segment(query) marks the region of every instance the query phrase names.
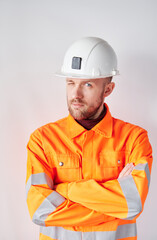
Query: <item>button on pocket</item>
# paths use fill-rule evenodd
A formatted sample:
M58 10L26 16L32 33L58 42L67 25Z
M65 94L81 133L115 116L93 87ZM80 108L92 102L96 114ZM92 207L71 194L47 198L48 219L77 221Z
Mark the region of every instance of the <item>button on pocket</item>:
M59 162L59 166L63 166L65 164L63 162Z

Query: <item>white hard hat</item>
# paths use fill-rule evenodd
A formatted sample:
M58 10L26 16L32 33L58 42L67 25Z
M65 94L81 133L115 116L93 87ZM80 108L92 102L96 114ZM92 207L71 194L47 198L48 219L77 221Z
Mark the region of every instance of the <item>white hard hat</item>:
M71 78L92 79L99 78L103 78L117 75L119 73L117 69L117 58L115 53L111 46L105 41L103 39L94 37L86 37L73 43L67 51L65 55L62 67L60 72L56 73L57 76L67 77Z

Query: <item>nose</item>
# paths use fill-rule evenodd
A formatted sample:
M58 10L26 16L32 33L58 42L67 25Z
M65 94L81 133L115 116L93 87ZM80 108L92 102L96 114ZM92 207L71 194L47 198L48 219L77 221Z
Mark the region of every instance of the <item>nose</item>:
M77 84L73 89L73 99L79 99L83 98L83 92L81 86L77 86Z

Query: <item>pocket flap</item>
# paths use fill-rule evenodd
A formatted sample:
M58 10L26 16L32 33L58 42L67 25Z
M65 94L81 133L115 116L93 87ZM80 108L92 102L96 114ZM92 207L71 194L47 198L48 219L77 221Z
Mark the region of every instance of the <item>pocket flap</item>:
M124 166L126 157L126 153L124 152L108 151L104 152L101 152L99 156L100 162L100 166L105 167L115 167Z
M59 154L61 155L57 155L57 166L55 167L60 168L79 168L80 166L79 156L75 155L71 155Z

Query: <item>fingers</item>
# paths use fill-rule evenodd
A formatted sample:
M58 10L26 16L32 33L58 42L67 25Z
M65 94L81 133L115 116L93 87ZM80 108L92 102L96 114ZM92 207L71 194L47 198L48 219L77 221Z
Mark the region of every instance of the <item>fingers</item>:
M123 169L120 173L118 178L119 178L130 175L134 168L134 164L132 163L128 163Z

